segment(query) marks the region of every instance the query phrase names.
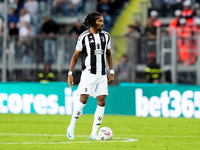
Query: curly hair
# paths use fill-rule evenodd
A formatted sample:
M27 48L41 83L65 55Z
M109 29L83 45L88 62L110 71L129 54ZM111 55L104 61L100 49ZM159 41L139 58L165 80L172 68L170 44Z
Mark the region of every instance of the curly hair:
M98 12L93 12L89 14L88 13L87 17L86 17L84 22L82 23L87 27L95 27L96 23L96 20L99 18L97 17L102 15Z

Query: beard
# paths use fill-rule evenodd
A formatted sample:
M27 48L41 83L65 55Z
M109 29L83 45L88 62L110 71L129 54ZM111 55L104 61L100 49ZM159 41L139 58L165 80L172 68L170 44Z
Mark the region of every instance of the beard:
M98 31L102 31L104 29L100 28L102 29L98 29Z
M103 26L99 28L98 27L98 31L102 31L103 30Z

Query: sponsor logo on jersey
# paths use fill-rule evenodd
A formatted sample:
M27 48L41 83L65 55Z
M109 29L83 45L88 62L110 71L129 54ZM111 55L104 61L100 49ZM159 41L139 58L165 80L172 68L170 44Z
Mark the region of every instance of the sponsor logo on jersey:
M99 54L103 54L103 50L97 49L99 50L95 50L94 53L95 55Z

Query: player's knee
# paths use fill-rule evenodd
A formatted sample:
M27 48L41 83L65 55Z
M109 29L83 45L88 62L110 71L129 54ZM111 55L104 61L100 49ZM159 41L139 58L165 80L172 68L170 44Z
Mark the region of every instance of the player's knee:
M104 96L98 96L97 99L98 103L97 101L98 106L105 106L105 100L106 96L102 95Z
M105 106L105 100L103 101L98 101L98 106Z
M80 99L80 101L84 104L86 104L88 99L89 95L85 94L81 94Z

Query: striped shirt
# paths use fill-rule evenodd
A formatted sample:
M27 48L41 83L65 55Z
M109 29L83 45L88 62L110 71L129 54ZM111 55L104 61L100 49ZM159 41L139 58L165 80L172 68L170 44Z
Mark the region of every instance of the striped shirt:
M100 74L105 75L106 63L106 55L107 49L110 49L111 47L111 40L110 36L108 32L101 30L98 34L94 34L92 33L88 30L86 30L79 36L76 47L76 50L81 51L81 58L82 66L82 70L88 69L93 74L102 73Z

